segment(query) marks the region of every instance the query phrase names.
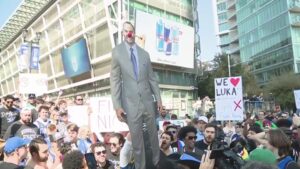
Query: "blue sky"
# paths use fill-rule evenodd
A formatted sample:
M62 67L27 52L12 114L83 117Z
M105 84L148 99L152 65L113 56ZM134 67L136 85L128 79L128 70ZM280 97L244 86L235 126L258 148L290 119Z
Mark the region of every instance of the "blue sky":
M199 0L198 3L199 24L199 30L201 46L201 53L200 57L201 61L205 61L212 60L214 57L217 52L218 54L217 41L216 34L214 30L215 30L213 11L212 0Z
M211 60L213 59L215 54L218 52L215 32L213 31L215 30L214 26L214 22L212 3L213 0L199 0L198 3L199 24L200 30L199 30L201 46L201 53L200 57L201 61L206 61ZM0 27L1 29L3 25L7 20L7 19L15 10L22 1L23 0L0 0Z
M0 0L0 27L1 29L3 25L11 15L16 9L18 6L22 1L23 0Z

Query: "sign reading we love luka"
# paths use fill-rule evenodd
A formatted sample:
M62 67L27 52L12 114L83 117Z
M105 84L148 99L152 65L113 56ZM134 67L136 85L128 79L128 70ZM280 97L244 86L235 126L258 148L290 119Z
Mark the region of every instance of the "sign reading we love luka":
M243 120L243 95L242 84L242 80L241 76L236 76L238 77L230 77L216 78L214 83L215 87L215 93L216 115L216 120L222 120L220 121L229 120Z

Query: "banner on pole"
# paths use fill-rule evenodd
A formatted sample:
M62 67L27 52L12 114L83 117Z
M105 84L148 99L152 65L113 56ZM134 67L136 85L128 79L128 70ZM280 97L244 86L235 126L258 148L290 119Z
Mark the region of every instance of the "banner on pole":
M28 43L25 43L21 44L19 51L19 55L18 59L19 57L18 64L18 69L21 71L28 68L29 66L30 49L30 47Z
M214 82L215 82L215 92L216 114L216 120L222 120L220 121L229 120L243 120L243 97L242 84L242 80L241 76L237 76L239 77L230 77L216 78Z
M34 69L38 70L39 68L39 61L40 53L40 49L39 45L35 44L33 44L31 49L30 64L30 69Z

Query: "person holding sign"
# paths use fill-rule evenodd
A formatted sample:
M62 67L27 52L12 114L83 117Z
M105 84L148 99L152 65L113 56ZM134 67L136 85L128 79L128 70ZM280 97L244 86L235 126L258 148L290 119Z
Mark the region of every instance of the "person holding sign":
M153 97L152 95L154 95L157 102L157 106L160 112L162 107L160 92L152 67L149 54L144 50L135 44L135 37L134 26L129 22L124 22L122 33L125 41L114 48L112 52L111 72L110 76L111 92L114 109L116 110L117 117L120 121L127 122L132 138L132 142L134 153L135 163L135 167L139 169L145 169L145 151L143 135L143 122L145 122L147 127L147 131L149 135L151 146L154 166L158 164L160 151L155 122L155 109Z

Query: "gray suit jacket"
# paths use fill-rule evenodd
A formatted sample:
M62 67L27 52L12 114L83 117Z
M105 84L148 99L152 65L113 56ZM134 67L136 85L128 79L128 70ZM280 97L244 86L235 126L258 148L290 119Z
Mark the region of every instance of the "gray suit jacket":
M135 78L132 63L126 47L125 42L123 42L115 47L112 52L111 72L110 77L111 92L114 109L123 108L126 113L134 114L138 113L138 103L141 101L149 113L155 113L153 97L153 93L157 101L161 101L160 93L158 84L154 75L151 63L149 54L144 50L138 46L136 46L138 55L139 69L139 76L137 81Z

